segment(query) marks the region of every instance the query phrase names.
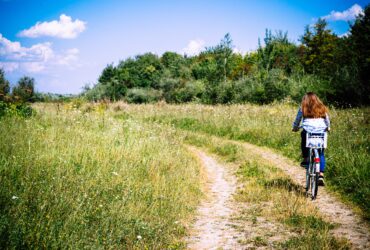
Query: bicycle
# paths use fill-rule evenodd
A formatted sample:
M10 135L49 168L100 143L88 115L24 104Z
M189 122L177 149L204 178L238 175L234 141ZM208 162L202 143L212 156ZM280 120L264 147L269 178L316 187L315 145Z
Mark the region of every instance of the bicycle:
M306 137L306 147L309 148L309 162L306 168L306 196L309 197L309 191L311 191L311 199L314 200L316 199L318 191L318 181L320 173L320 157L319 150L327 147L327 132L321 133L311 133L307 132Z

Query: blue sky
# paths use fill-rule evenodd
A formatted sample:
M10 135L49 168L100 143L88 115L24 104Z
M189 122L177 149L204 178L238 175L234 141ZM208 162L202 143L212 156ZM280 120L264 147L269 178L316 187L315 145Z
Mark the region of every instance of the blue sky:
M0 0L0 65L6 72L6 76L13 84L23 75L35 77L37 90L43 92L66 93L78 93L86 83L95 83L103 68L108 64L147 52L152 52L160 55L166 51L173 51L183 54L196 54L205 47L216 45L226 33L230 32L236 51L243 53L254 50L258 47L258 38L263 39L266 29L287 31L290 39L297 43L306 25L312 24L320 17L326 17L332 30L340 36L348 31L348 21L353 20L355 14L360 12L370 1L335 0L307 0L267 0L263 1L253 0L123 0L83 0L79 1L65 0Z

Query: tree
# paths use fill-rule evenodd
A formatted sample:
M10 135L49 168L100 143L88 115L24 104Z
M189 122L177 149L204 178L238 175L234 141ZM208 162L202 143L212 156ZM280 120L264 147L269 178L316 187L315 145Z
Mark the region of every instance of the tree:
M3 69L1 67L0 70L0 101L1 101L5 100L7 95L8 95L10 90L10 86L9 82L5 77L5 73Z
M103 70L103 71L98 80L98 82L104 85L111 81L116 75L117 69L112 65L114 64L108 64Z
M359 15L356 19L353 25L351 25L349 38L350 42L351 48L354 54L355 62L359 72L360 82L360 86L358 86L362 92L363 100L364 103L369 104L370 102L370 4L365 7L364 13Z
M126 87L130 88L134 87L147 88L149 87L158 88L159 84L160 77L162 73L163 67L157 55L150 53L146 53L142 55L138 55L133 59L129 59L125 61L120 62L117 68L118 70L118 78L119 82L124 83Z
M12 94L14 97L14 98L19 100L25 102L33 101L34 95L34 87L35 83L34 78L28 77L29 76L24 76L18 80L17 84L13 89Z
M185 66L185 61L182 55L178 54L174 52L165 52L160 59L161 62L164 67L164 68L169 70L172 76L178 78L178 77L182 77L184 76L182 73L182 67Z
M231 66L230 59L233 53L233 46L231 37L229 33L227 33L217 46L207 48L207 52L208 52L213 55L216 61L217 69L217 77L219 81L223 80L225 83L232 70L230 66Z
M298 54L298 50L297 46L293 43L289 41L287 32L278 31L275 35L272 35L270 30L266 30L264 41L265 45L263 48L259 40L259 47L257 52L258 58L258 65L260 70L264 70L268 71L275 68L281 69L290 74L294 71L299 70L300 66Z
M118 69L111 64L106 66L98 80L99 81L98 85L102 85L98 88L100 90L97 92L101 98L104 98L115 101L120 99L126 94L127 88L124 82L120 80L119 73L119 69Z
M307 25L305 30L305 34L302 36L301 41L305 48L303 60L303 64L306 72L311 73L317 74L325 78L329 77L335 73L337 64L334 56L336 48L340 39L327 28L327 22L323 19L319 19L316 24L315 23L313 33Z

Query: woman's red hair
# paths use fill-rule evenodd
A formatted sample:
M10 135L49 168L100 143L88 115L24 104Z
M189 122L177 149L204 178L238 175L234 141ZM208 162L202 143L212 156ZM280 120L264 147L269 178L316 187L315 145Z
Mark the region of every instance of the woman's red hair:
M321 100L312 92L308 92L303 96L301 106L302 111L304 119L305 118L325 118L328 111L327 107L323 104Z

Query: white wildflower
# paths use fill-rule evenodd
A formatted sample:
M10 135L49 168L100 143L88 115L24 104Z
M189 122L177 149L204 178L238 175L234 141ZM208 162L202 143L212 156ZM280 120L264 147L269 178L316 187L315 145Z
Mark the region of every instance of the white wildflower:
M141 234L140 236L139 234L137 237L138 240L141 240L142 238Z
M19 197L13 195L12 198L12 200L18 199Z

